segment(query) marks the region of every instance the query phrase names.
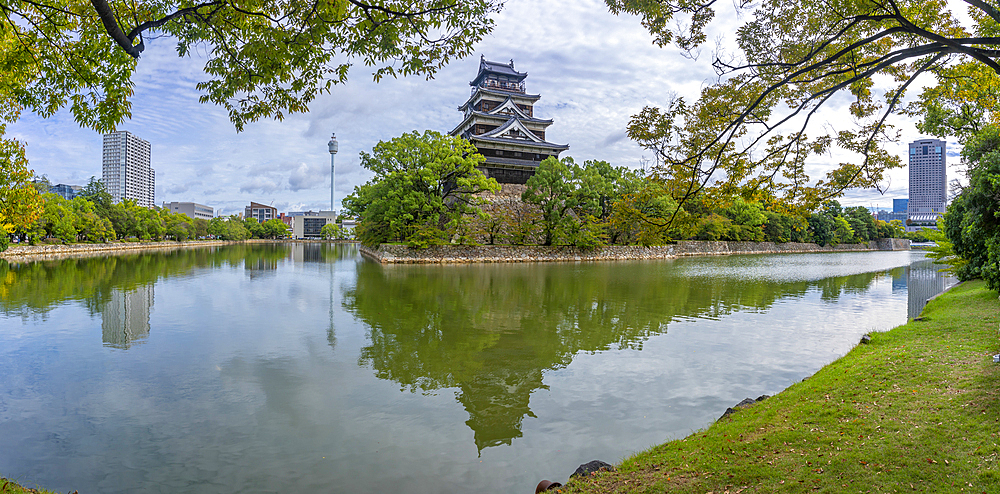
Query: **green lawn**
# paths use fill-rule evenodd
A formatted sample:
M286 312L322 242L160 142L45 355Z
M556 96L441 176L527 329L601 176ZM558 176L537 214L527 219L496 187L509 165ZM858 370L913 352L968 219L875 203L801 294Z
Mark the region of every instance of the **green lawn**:
M928 303L920 319L886 332L874 334L870 345L859 345L847 355L772 398L720 420L706 430L655 447L623 461L618 470L568 482L562 493L621 492L735 493L768 492L953 492L1000 493L1000 411L998 382L1000 364L993 364L991 355L1000 352L1000 306L996 292L986 290L982 281L962 284Z
M11 480L0 477L0 494L55 494L50 491L27 488L21 486Z

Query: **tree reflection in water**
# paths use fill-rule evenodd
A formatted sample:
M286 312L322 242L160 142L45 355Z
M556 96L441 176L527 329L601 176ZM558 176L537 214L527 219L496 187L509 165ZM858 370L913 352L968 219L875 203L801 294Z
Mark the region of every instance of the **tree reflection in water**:
M470 415L467 425L474 431L477 449L506 444L519 437L524 416L534 417L529 406L530 393L544 387L543 372L567 366L578 352L597 352L610 349L641 349L644 341L651 336L666 333L669 322L691 318L715 319L739 310L764 311L781 298L801 296L814 289L826 300L867 290L877 277L891 275L887 270L811 281L777 281L736 276L692 276L668 261L577 264L459 265L449 266L384 266L369 261L357 265L357 283L344 293L344 307L367 325L369 345L362 349L358 364L371 367L379 378L398 382L403 390L428 393L445 388L457 388L456 397Z
M12 264L0 259L0 312L7 316L38 317L44 318L53 308L67 301L81 301L91 315L122 307L136 308L133 312L142 312L138 307L142 305L152 306L152 285L161 278L185 275L198 268L230 266L235 268L241 266L249 273L275 269L279 260L288 256L287 246L271 244L240 244L221 247L194 248L105 256L61 259ZM127 316L110 314L110 320L117 319L125 320ZM125 328L107 328L112 334ZM148 306L145 310L148 327ZM112 321L106 324L122 326ZM112 340L112 346L117 346L117 342Z

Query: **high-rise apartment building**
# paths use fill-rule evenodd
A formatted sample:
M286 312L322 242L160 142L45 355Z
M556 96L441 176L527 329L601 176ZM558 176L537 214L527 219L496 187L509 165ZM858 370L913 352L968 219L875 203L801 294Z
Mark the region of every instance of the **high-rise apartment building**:
M923 227L931 227L935 225L939 215L944 213L947 196L946 157L946 141L935 139L923 139L909 143L909 198L907 206L907 231L913 231Z
M155 202L154 192L155 180L155 173L150 164L150 143L133 135L125 130L103 135L103 154L102 181L115 203L132 198L141 207L153 208Z

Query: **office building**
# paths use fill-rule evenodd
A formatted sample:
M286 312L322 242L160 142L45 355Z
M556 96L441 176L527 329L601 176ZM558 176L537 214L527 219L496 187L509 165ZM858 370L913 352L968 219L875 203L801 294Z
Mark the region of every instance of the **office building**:
M155 204L155 173L150 164L150 143L137 137L125 130L103 135L103 151L102 182L115 203L128 199L133 200L138 206L152 208Z
M893 199L893 208L891 212L887 210L880 210L876 212L875 216L877 220L885 221L888 222L894 220L899 220L905 224L907 219L907 209L908 199Z
M247 218L254 218L260 223L262 223L269 220L278 218L278 214L277 209L271 206L261 204L253 202L245 208L244 217Z
M82 192L83 186L78 185L59 184L51 187L51 192L60 196L67 200L72 200Z
M177 213L184 214L193 219L199 218L203 219L210 220L214 217L214 209L208 206L191 202L163 202L162 207L172 212Z
M944 213L947 196L946 155L946 141L935 139L923 139L909 143L909 198L907 206L907 231L914 231L926 227L934 227L939 216Z
M321 231L322 227L329 223L335 223L337 215L332 211L319 211L318 213L312 214L291 216L292 220L292 238L300 239L307 238L313 238L315 239L322 238Z

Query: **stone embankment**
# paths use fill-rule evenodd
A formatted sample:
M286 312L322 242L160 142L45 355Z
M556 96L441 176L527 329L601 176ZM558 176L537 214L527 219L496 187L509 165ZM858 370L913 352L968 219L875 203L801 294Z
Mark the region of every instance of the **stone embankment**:
M227 245L241 242L217 240L201 240L182 242L167 241L159 242L126 242L91 244L45 245L11 245L6 251L0 252L0 258L13 262L21 262L35 260L42 260L59 259L69 257L81 257L106 255L147 250L160 250Z
M909 240L899 239L882 239L865 244L842 244L835 246L823 246L807 243L741 242L715 241L682 241L672 245L647 247L637 246L611 246L591 250L562 246L500 246L496 245L466 246L451 245L431 247L427 249L411 249L404 245L384 244L375 249L361 246L360 250L363 255L383 263L486 263L509 262L549 262L664 259L686 256L782 253L847 252L910 250Z

